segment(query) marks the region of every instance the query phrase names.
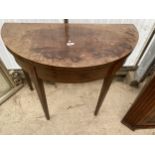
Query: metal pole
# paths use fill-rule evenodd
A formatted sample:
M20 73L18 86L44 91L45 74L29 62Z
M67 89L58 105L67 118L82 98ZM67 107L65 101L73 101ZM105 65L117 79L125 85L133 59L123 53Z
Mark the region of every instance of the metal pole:
M64 19L64 23L68 23L69 22L68 19Z

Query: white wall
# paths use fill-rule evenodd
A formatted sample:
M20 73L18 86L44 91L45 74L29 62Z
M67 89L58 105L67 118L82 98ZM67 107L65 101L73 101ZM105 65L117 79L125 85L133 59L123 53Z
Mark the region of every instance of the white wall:
M120 23L124 24L125 23L129 23L134 24L137 28L139 32L139 40L137 45L135 49L129 57L125 63L124 66L128 67L132 67L135 66L140 56L141 56L142 50L144 46L146 41L152 30L155 20L151 20L141 19L142 20L134 19L135 20L129 19L91 19L70 19L69 22L72 23L100 23L98 24L107 23ZM0 56L2 59L7 68L10 69L19 68L14 59L11 55L6 49L2 41L1 36L0 39ZM61 23L64 21L60 19L58 20L51 20L53 19L45 20L30 20L26 19L22 20L22 19L20 20L0 20L0 29L4 22L26 22L24 23L31 22L29 23L34 22L53 23Z
M146 47L146 52L143 56L141 60L138 65L138 68L135 73L135 79L137 82L141 82L150 68L151 66L152 68L152 63L154 62L155 58L155 35L154 35L147 48Z

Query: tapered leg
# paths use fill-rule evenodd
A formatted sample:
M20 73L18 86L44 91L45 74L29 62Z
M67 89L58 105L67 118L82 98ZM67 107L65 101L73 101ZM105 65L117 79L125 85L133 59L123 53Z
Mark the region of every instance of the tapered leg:
M26 80L29 86L30 90L33 90L33 88L31 80L29 74L23 70Z
M94 114L94 115L98 115L98 113L101 107L105 97L110 86L113 79L113 78L112 74L111 76L109 76L105 78L103 83L102 86L98 100Z
M41 104L45 114L47 120L50 120L50 118L47 102L45 92L43 83L42 79L38 78L37 74L36 73L35 69L34 69L32 77L33 79L34 84L38 94Z

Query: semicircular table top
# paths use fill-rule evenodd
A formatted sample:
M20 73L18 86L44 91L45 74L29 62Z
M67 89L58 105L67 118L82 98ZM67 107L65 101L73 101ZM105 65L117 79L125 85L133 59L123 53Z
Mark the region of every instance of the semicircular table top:
M79 68L97 66L103 65L117 60L125 57L130 54L136 45L138 38L138 34L137 30L134 25L126 24L48 24L22 23L5 23L2 28L1 34L5 45L12 53L25 59L27 59L33 62L45 65L67 68Z

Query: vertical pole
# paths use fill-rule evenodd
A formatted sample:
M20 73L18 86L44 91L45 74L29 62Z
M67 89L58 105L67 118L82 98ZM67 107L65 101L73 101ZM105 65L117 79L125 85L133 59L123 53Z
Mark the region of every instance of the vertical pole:
M68 23L70 21L68 19L64 19L64 23Z

